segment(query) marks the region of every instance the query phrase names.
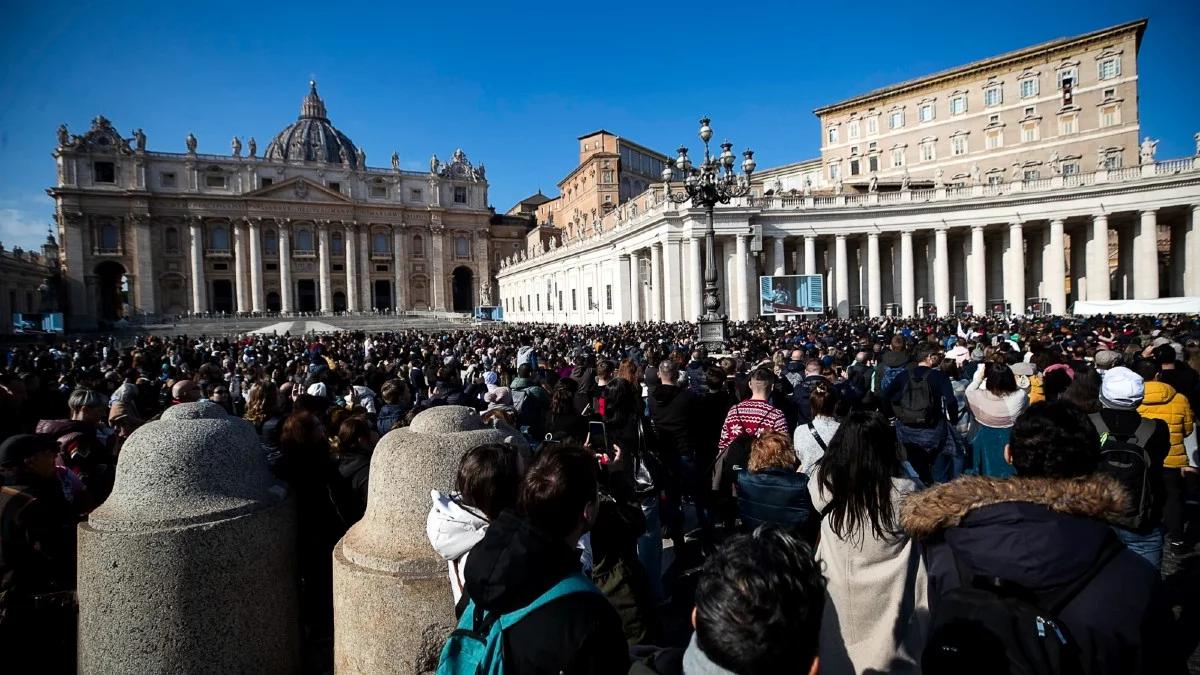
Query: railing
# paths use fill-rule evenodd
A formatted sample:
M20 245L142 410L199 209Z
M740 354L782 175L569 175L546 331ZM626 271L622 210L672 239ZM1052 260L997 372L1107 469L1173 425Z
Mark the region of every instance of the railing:
M936 189L919 189L911 191L911 201L918 202L930 201L936 198Z
M1117 169L1112 169L1107 171L1107 177L1110 182L1116 182L1130 180L1134 180L1142 177L1142 172L1141 167L1136 166Z
M878 194L878 200L880 204L893 203L898 203L902 201L902 192L883 192Z
M816 196L814 199L814 205L818 207L825 206L835 206L837 203L837 197L833 196Z
M1050 189L1051 185L1051 178L1039 178L1035 179L1024 180L1022 183L1022 191L1037 191Z
M1195 160L1191 158L1183 158L1160 162L1155 165L1155 174L1157 175L1178 173L1191 170L1195 165Z

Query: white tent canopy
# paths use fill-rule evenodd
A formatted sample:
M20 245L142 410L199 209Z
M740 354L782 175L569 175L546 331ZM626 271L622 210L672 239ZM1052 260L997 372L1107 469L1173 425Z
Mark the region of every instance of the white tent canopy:
M1200 297L1174 297L1170 298L1114 300L1104 301L1079 301L1074 304L1073 311L1074 315L1115 314L1200 314Z

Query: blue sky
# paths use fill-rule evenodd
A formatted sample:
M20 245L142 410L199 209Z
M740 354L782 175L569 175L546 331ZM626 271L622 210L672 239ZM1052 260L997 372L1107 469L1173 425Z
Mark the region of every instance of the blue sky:
M151 149L182 152L188 131L198 136L200 152L228 153L231 136L255 136L261 151L276 132L295 118L310 77L316 78L333 122L367 152L368 164L384 166L396 150L405 168L424 169L432 152L446 159L457 146L488 166L491 204L501 211L540 188L554 195L556 181L576 165L576 136L601 127L666 152L683 143L696 148L696 119L711 115L716 136L756 150L760 168L818 156L819 136L813 108L871 89L1009 50L1142 17L1151 19L1139 57L1141 133L1160 139L1159 157L1190 155L1199 125L1200 1L1136 2L874 3L508 3L502 2L290 3L62 3L7 0L0 30L0 242L30 246L41 243L53 209L44 189L52 184L54 131L63 122L80 134L94 115L104 114L126 135L141 126Z

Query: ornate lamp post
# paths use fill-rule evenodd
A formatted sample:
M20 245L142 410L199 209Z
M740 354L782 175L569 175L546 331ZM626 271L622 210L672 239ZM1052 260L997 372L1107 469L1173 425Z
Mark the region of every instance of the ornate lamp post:
M735 173L736 158L732 150L733 144L727 140L721 144L721 152L717 156L710 153L709 143L713 134L708 117L700 119L699 137L704 144L704 159L698 167L693 166L685 146L678 148L678 158L669 161L662 173L665 197L678 204L691 200L692 206L704 208L706 216L705 241L703 315L698 319L699 327L698 341L712 349L722 349L728 340L726 317L718 313L720 306L715 259L714 207L718 203L727 204L734 198L747 195L750 191L750 178L756 167L752 149L743 151L742 176ZM671 182L676 168L685 175L683 192L671 192Z

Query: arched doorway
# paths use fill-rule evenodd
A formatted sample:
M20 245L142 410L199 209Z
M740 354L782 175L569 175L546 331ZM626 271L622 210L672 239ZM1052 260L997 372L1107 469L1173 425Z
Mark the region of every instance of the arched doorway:
M212 282L212 308L215 313L227 313L231 314L235 311L233 281L226 279L217 279Z
M461 265L453 271L452 280L452 304L454 312L470 312L473 308L473 274L471 269Z
M96 266L95 273L97 277L97 299L99 303L99 318L108 321L115 321L123 316L126 297L124 276L126 272L125 268L119 263L114 261L104 261Z
M391 292L391 282L385 279L374 281L374 308L378 310L385 310L392 307Z

